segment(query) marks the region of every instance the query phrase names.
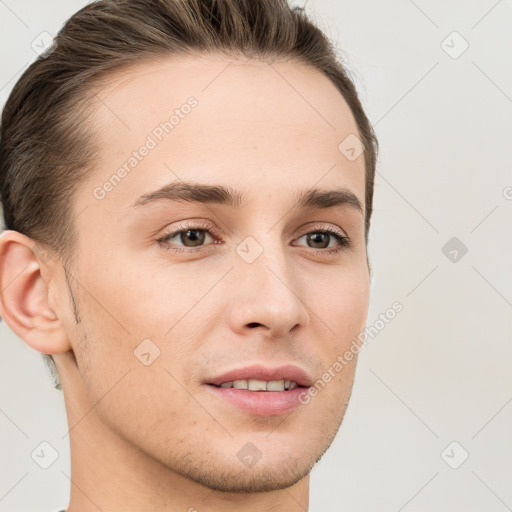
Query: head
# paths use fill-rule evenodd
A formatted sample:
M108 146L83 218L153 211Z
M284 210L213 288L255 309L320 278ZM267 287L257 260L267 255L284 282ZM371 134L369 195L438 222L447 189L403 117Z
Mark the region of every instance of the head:
M215 489L253 492L288 487L306 475L332 442L344 416L353 383L357 355L333 376L332 367L365 327L369 298L368 236L371 218L377 141L353 85L331 44L300 8L291 9L284 0L104 0L90 4L74 15L57 35L54 47L28 68L13 89L2 114L0 149L0 186L5 226L0 246L0 280L2 317L29 346L54 358L64 389L83 389L102 425L173 471ZM274 367L291 363L301 368L314 383L331 368L331 377L314 398L284 414L258 416L211 395L212 381L224 372L253 364ZM239 462L238 452L245 446L255 446L261 457L250 469Z

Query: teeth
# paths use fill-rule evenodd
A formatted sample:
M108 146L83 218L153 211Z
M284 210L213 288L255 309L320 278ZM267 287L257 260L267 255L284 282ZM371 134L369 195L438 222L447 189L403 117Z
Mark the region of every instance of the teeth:
M243 379L239 380L225 382L220 385L221 388L229 388L242 389L254 391L283 391L296 388L297 384L295 381L283 380L266 381L255 379Z
M260 390L265 391L267 388L267 382L262 380L253 379L249 379L248 384L248 389L252 391L256 391Z
M245 380L237 380L233 382L233 387L237 389L247 389L248 383L248 381L244 379Z
M281 380L277 380L279 381L269 381L266 386L267 391L284 391L285 387L285 381Z

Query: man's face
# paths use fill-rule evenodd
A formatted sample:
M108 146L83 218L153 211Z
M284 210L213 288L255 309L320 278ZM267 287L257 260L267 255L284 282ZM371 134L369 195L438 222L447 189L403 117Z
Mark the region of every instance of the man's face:
M348 160L337 146L358 129L348 106L327 77L300 64L233 61L219 57L199 57L144 64L124 71L98 92L99 100L92 120L101 149L96 165L80 189L73 207L80 241L70 283L81 322L68 331L87 393L101 421L128 442L174 471L215 489L261 491L286 487L303 478L330 445L342 421L353 383L355 359L341 370L308 403L283 406L288 391L243 391L215 387L210 383L228 371L256 365L272 369L284 365L298 366L314 384L329 369L365 327L369 297L369 280L364 233L364 214L351 205L297 207L298 196L315 188L324 191L347 189L358 198L364 210L364 156ZM242 196L243 205L165 199L138 200L166 185L187 182L226 187ZM350 247L343 247L330 229L350 239ZM172 129L161 127L178 108ZM227 397L246 396L246 408ZM117 173L136 151L138 156L121 173ZM262 397L260 407L253 405L256 397ZM192 107L181 107L193 96ZM116 172L118 178L105 185Z

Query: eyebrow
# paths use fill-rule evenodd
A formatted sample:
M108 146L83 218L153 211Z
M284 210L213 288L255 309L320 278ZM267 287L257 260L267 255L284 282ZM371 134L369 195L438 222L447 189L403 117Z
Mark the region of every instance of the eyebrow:
M202 203L209 203L229 206L235 208L242 208L246 203L246 195L227 186L203 184L195 182L185 182L181 181L167 184L155 191L143 194L129 208L138 207L161 200L197 202ZM302 191L296 196L296 206L299 210L312 208L323 209L341 206L345 205L363 214L363 207L357 196L349 190L344 188L332 190L323 190L315 188Z

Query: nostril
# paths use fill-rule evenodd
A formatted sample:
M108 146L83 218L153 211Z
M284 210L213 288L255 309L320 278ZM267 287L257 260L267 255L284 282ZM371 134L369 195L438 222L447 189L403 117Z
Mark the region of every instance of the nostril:
M253 323L249 323L248 326L251 327L256 327L262 325L262 324L255 322L251 322Z

